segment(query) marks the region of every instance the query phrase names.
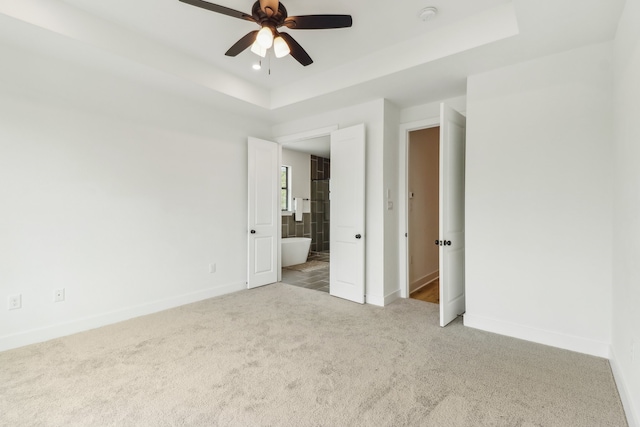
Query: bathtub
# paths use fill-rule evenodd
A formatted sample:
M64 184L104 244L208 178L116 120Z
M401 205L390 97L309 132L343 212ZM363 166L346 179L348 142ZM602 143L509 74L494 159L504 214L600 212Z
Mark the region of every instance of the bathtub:
M311 238L299 237L295 237L291 238L281 238L281 255L282 267L306 263L311 243Z

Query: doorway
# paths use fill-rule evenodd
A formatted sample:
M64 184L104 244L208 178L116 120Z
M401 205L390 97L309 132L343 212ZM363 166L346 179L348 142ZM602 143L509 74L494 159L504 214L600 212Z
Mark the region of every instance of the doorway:
M440 116L431 119L400 125L400 157L402 162L400 167L399 206L401 222L404 230L405 244L400 246L400 268L401 297L410 298L409 237L409 199L411 195L408 188L409 140L409 132L439 126L439 230L436 239L423 239L426 244L435 244L439 253L439 266L438 271L440 326L445 326L465 312L465 205L464 201L465 183L466 118L460 113L445 104L440 104Z
M304 141L322 136L329 136L331 160L331 195L329 240L330 244L330 258L329 295L341 298L361 304L365 304L365 239L365 208L366 204L365 163L366 155L365 124L360 124L341 129L334 128L328 131L313 131L305 133L303 138L297 135L276 139L281 144L294 141ZM278 269L280 279L283 271Z
M439 247L434 245L434 241L438 239L439 229L439 190L440 184L439 155L440 126L435 126L408 132L408 148L407 176L408 192L408 226L407 231L409 264L408 269L409 294L411 298L437 304L439 303Z
M330 293L330 164L330 149L319 149L319 145L324 143L325 138L328 147L329 139L327 137L313 143L318 146L311 155L305 147L282 147L282 168L291 173L290 180L282 176L282 183L288 182L293 206L291 211L283 211L282 218L283 259L282 270L282 282L296 286ZM298 247L304 252L293 264L285 261L285 250L291 247ZM283 205L286 205L286 192L282 191ZM298 243L301 238L305 239Z
M282 226L283 250L294 244L293 239L307 239L298 246L305 252L293 265L283 260L281 275L282 282L295 286L330 293L330 178L331 170L330 135L282 143L282 170L288 172L289 176L282 176L283 188L282 195L283 199ZM287 193L290 197L290 210L285 210Z
M366 152L365 127L363 123L342 129L330 131L329 138L333 166L332 177L330 239L330 295L361 304L365 304L365 239L365 210L366 202L365 166ZM293 141L301 139L289 137L280 138L279 144L249 137L248 150L248 264L247 287L252 288L281 280L283 263L282 214L282 185L281 164L283 139ZM266 161L266 156L258 155L261 149L270 153L268 157L277 161ZM306 140L319 135L314 130L312 137L307 133ZM308 248L302 251L303 259L308 255ZM296 204L298 211L304 203Z

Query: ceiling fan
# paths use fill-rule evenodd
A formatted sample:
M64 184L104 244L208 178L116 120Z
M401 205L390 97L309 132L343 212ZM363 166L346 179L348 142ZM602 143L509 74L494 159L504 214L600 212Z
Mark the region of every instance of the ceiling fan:
M258 0L253 5L251 15L229 8L201 0L179 0L182 2L208 10L229 16L257 23L262 28L250 32L235 43L224 55L234 57L251 46L251 51L262 57L266 56L267 50L273 46L275 56L279 58L285 56L290 53L292 57L305 67L314 62L306 51L288 33L280 32L277 29L284 26L290 29L327 29L352 27L352 17L348 15L322 14L318 15L288 16L286 8L277 0Z

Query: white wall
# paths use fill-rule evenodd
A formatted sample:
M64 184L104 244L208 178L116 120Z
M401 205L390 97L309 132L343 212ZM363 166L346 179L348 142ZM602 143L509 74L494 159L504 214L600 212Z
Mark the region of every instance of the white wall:
M398 132L400 121L400 110L390 101L384 100L384 130L382 167L384 172L383 181L383 199L380 207L384 213L384 305L388 304L399 298L401 293L398 280L399 270L398 256L400 239L398 207L399 175L398 167L399 163L399 136Z
M267 136L266 127L253 121L224 116L202 105L175 98L124 80L43 57L1 46L4 66L0 71L0 281L0 350L59 336L244 288L246 279L246 135ZM22 294L22 309L6 311L7 297ZM66 302L53 303L53 291L65 287ZM209 274L209 263L217 263L217 273Z
M384 117L386 100L377 100L371 102L343 109L335 110L327 113L276 125L271 129L275 138L314 130L335 125L344 128L362 123L365 123L366 143L366 224L364 233L366 257L365 274L367 303L379 305L384 305L385 301L385 241L385 212L386 203L384 173L385 151L385 126Z
M466 250L466 277L467 305L465 325L585 353L608 357L611 335L612 207L612 113L611 44L598 44L469 77L467 100Z
M627 0L615 40L614 97L614 180L613 184L614 210L613 241L613 305L612 366L631 426L640 426L640 240L640 77L640 27L637 20L640 15L640 0Z
M298 198L309 199L304 202L304 212L310 212L311 185L310 170L311 169L310 164L311 162L309 154L283 148L282 151L282 165L291 166L291 190L292 198Z

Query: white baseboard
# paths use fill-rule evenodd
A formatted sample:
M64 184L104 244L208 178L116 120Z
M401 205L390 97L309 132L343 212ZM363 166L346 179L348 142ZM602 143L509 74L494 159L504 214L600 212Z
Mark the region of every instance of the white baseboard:
M426 286L439 278L439 269L432 272L422 277L410 284L409 289L409 293L412 293Z
M366 295L365 301L367 305L368 304L374 305L382 307L385 305L385 298L380 296L378 296Z
M640 427L640 404L637 400L633 400L630 394L620 366L617 360L615 351L611 346L610 353L610 363L612 371L621 400L623 404L629 427Z
M242 282L217 287L182 295L172 297L114 311L74 320L49 326L0 337L0 351L3 351L49 340L104 326L133 318L142 316L187 304L242 290L247 288L246 283Z
M381 296L374 296L366 295L366 303L369 304L378 306L383 307L387 305L400 298L401 294L400 288L383 297Z
M384 305L387 305L391 303L400 298L401 294L400 290L399 289L387 295L384 300Z
M609 359L609 343L601 342L580 337L535 328L480 316L464 314L464 325L469 327L525 340L551 346L586 354Z

